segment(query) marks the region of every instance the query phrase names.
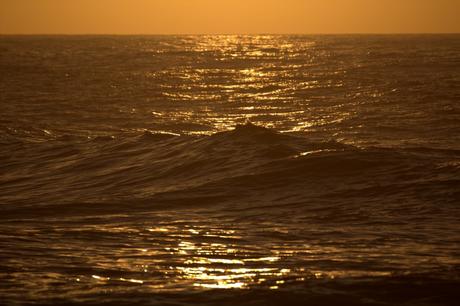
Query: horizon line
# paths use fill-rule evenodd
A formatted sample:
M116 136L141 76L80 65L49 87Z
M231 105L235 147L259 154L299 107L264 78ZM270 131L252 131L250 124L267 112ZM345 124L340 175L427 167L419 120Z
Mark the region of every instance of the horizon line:
M262 35L302 35L439 35L460 34L460 32L327 32L305 33L277 33L262 32L258 33L0 33L0 36L208 36L212 35L219 36L217 35L239 36Z

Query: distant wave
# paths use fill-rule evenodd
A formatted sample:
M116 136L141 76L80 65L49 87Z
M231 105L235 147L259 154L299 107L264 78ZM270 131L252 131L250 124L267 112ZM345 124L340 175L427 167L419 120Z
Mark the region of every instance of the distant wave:
M310 202L315 200L342 197L342 202L355 202L357 197L369 199L400 194L409 198L411 193L424 194L436 201L451 202L457 199L458 194L447 193L443 195L439 185L448 185L448 191L460 185L460 167L458 163L445 163L446 156L453 160L459 159L460 153L453 150L371 148L361 148L329 140L322 142L309 141L308 135L287 135L251 123L237 126L231 131L217 133L210 136L181 136L165 133L144 133L138 136L97 137L92 139L59 138L54 140L24 145L22 152L12 159L4 160L1 199L10 205L2 205L3 213L27 212L33 214L37 208L41 213L52 205L54 212L61 211L57 208L66 204L81 203L87 209L110 211L124 209L142 209L168 206L185 207L192 205L221 205L230 203L242 207L272 203L276 206L291 205Z

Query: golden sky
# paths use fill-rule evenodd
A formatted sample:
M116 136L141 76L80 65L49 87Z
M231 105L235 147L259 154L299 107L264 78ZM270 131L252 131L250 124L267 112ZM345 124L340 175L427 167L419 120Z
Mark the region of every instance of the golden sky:
M403 33L460 32L460 0L0 0L0 33L5 34L195 34L238 33Z

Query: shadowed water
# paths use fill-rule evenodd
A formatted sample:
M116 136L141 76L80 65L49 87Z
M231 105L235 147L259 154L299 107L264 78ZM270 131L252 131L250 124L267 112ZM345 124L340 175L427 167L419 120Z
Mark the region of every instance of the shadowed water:
M0 298L6 304L88 304L235 305L336 304L359 305L454 305L458 295L460 254L459 244L460 156L459 138L460 46L458 35L412 35L404 36L80 36L61 37L9 36L0 37L0 95L2 111L0 126Z

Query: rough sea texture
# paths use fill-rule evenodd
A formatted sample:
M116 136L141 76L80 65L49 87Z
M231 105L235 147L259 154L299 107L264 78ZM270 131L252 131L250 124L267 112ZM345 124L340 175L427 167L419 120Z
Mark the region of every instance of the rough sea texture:
M460 293L460 35L440 35L264 36L0 36L0 303L5 304L288 305L457 305Z

